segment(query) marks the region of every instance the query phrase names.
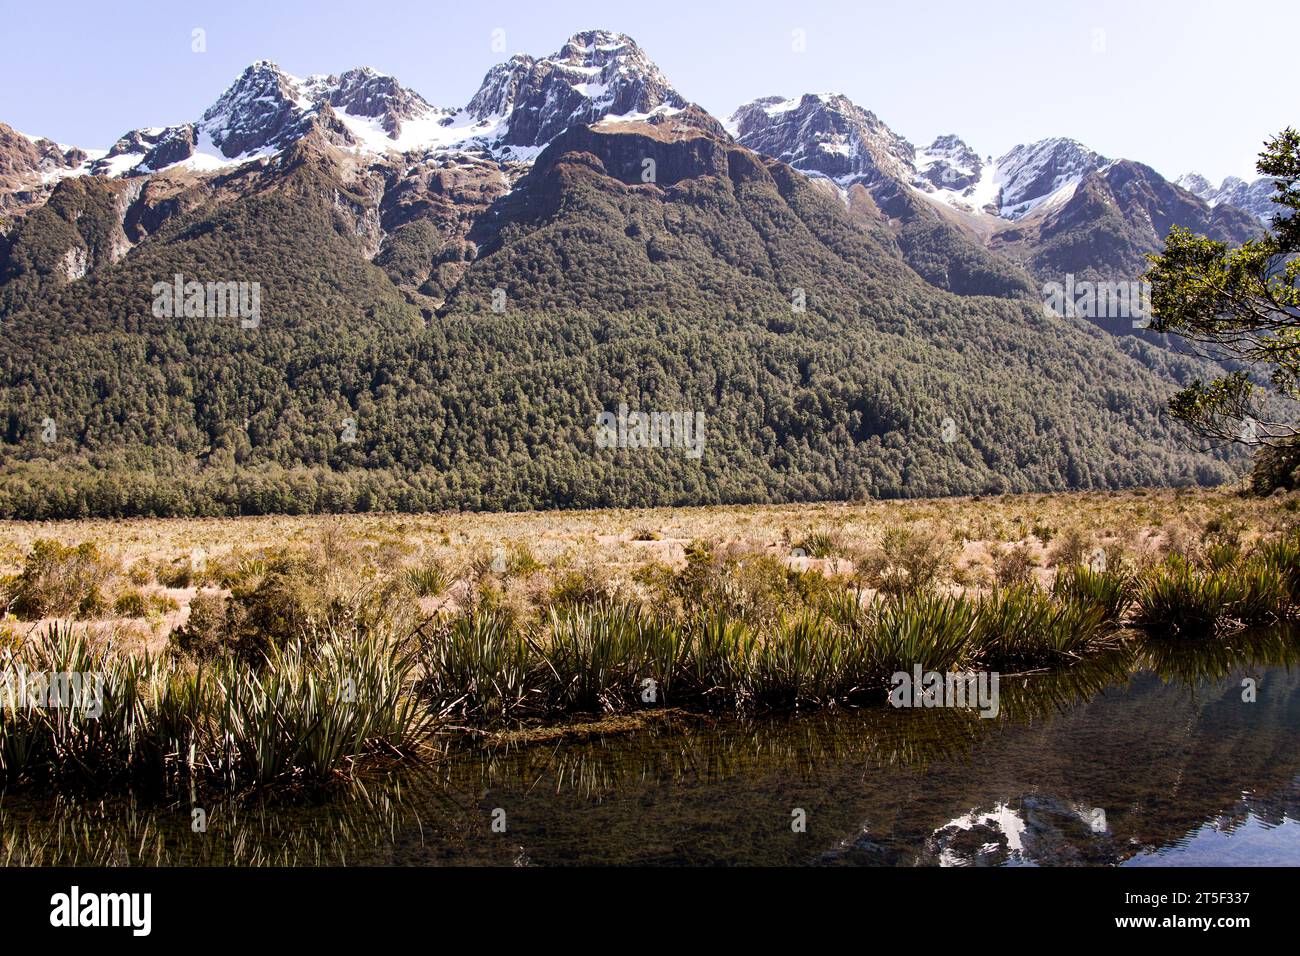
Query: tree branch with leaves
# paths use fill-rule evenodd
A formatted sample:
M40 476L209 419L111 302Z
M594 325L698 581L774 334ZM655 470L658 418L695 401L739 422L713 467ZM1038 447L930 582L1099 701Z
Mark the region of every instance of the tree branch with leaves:
M1195 381L1170 399L1170 413L1201 437L1220 443L1238 443L1300 456L1300 428L1292 402L1300 401L1300 214L1300 133L1290 127L1268 141L1256 167L1261 174L1274 178L1276 212L1268 234L1234 248L1176 226L1169 234L1164 252L1149 256L1152 265L1144 277L1151 287L1151 330L1179 335L1200 355L1227 364L1229 372L1209 382Z

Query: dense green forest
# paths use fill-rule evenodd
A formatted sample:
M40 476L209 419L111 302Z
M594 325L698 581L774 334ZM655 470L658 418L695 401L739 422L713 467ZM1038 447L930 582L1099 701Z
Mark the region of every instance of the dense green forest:
M106 185L68 182L65 197L11 227L0 271L0 515L13 517L524 508L789 501L1221 482L1236 470L1230 455L1189 449L1162 409L1171 392L1203 371L1195 360L1134 341L1123 343L1080 320L1051 317L1030 300L951 294L922 279L886 232L856 220L787 167L726 154L713 159L727 175L687 174L659 185L627 182L615 163L629 148L621 136L595 137L584 153L549 151L471 235L479 251L435 310L397 288L422 274L443 245L429 226L404 226L405 241L370 260L360 252L349 186L327 160L298 154L260 182L176 214L124 256L67 282L56 267L70 247L100 262L114 230ZM706 451L698 460L672 448L600 449L594 439L597 416L621 403L642 410L696 409L706 414ZM175 276L260 283L261 321L249 330L235 318L156 318L150 289ZM912 260L944 253L920 228L908 234ZM806 310L791 309L800 289Z

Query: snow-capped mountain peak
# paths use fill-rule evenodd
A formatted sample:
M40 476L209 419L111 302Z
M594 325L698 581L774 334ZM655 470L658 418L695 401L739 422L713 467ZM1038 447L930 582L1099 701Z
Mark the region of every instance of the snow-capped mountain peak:
M1020 218L1051 198L1078 185L1086 175L1107 165L1111 161L1070 138L1055 137L1015 147L998 159L995 166L997 179L1000 187L999 214L1005 218L1014 219Z
M946 134L936 138L930 146L918 152L915 165L917 174L938 188L961 192L970 189L979 181L984 164L977 153L956 135Z
M742 144L782 160L807 173L829 177L843 188L858 182L872 189L886 179L907 186L938 202L972 213L986 212L1007 219L1017 219L1051 199L1062 200L1089 173L1110 161L1069 138L1056 138L1018 146L996 161L984 159L956 134L939 135L928 147L918 150L879 119L841 94L806 94L798 98L765 97L740 107L731 117L727 128Z
M390 75L367 66L299 79L268 59L251 63L204 113L194 122L132 130L106 151L50 171L52 178L89 172L109 176L147 174L177 167L205 172L272 157L309 134L346 151L406 157L407 166L434 157L513 164L530 162L561 133L575 125L679 115L688 105L636 42L623 33L592 29L572 35L555 54L539 58L519 53L490 68L470 102L462 109L438 108ZM840 92L761 97L737 109L724 128L743 145L783 161L808 174L828 178L843 190L857 183L872 190L891 183L962 211L1013 220L1067 201L1087 176L1112 162L1074 140L1060 136L1017 146L996 160L982 156L954 133L942 134L921 150ZM1191 174L1179 183L1212 205L1227 201L1266 219L1273 213L1271 182L1228 179L1218 188Z
M306 132L310 116L317 107L305 94L302 81L286 73L270 60L260 60L249 66L241 75L203 115L197 125L200 137L208 139L224 158L247 157L277 151Z
M356 146L380 153L399 148L399 137L423 143L425 136L403 137L409 122L435 127L452 112L435 110L418 94L400 85L394 78L368 67L355 68L338 75L315 74L303 80L285 71L269 60L258 60L245 69L196 122L160 129L138 129L123 136L104 159L97 162L92 171L106 176L147 173L179 165L200 170L210 170L275 155L320 125L323 116L331 118L333 141L344 146Z
M1209 202L1216 192L1215 187L1204 176L1194 172L1185 174L1175 179L1175 184L1187 190L1197 196Z
M475 121L486 126L488 137L501 145L526 150L538 150L572 125L594 122L607 116L643 115L662 110L682 109L686 103L636 43L624 34L596 30L574 34L555 55L538 60L519 54L491 69L465 111Z
M315 128L328 131L327 138L339 146L375 153L479 153L503 161L528 161L566 128L611 117L642 117L681 110L687 104L637 44L625 34L596 30L574 34L555 55L539 59L521 54L491 68L469 105L460 110L433 107L424 97L372 67L353 68L340 74L314 74L301 80L267 59L249 65L196 122L177 126L134 130L124 136L90 171L111 176L154 172L180 164L205 171L274 155Z
M775 157L807 173L828 177L844 187L855 183L870 185L889 177L910 181L915 171L915 148L872 114L839 93L808 93L796 98L766 96L736 109L729 121L727 129L746 147Z
M1217 188L1202 175L1193 172L1184 175L1175 180L1176 184L1192 193L1212 206L1227 203L1250 213L1264 222L1271 222L1281 208L1271 200L1276 193L1275 182L1271 177L1261 177L1249 182L1235 176L1227 176Z
M378 120L386 133L395 138L400 135L403 122L428 115L433 109L423 97L401 85L395 78L367 66L349 70L338 76L313 75L303 85L304 94L315 103L327 103L338 112L354 117Z

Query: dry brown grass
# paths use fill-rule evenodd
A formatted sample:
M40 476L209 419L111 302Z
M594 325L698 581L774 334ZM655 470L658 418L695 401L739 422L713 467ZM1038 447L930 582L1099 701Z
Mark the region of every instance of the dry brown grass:
M870 576L883 542L902 527L922 535L945 562L936 575L948 589L969 590L1027 577L1046 584L1059 566L1101 549L1107 560L1141 568L1172 552L1190 555L1228 540L1241 546L1300 522L1299 495L1251 500L1226 490L1158 490L1105 493L1070 493L779 506L741 506L489 514L372 515L187 519L90 520L36 523L0 522L0 576L17 575L37 539L52 539L69 546L91 541L119 570L105 588L110 607L93 624L155 648L188 616L190 602L200 588L228 592L230 580L257 562L287 551L318 555L341 576L394 577L437 561L455 580L441 596L412 596L424 613L462 608L469 601L491 599L521 614L546 605L566 589L597 589L626 596L648 595L657 569L681 570L693 541L736 559L772 559L795 569ZM111 610L113 596L125 589L175 600L179 609L147 619L115 620ZM505 575L491 573L497 555L505 560ZM823 556L808 555L810 541Z

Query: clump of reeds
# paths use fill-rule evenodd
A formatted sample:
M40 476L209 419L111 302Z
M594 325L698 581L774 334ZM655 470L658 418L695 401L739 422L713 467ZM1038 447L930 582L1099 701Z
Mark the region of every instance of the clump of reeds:
M89 641L69 626L55 626L17 650L0 653L0 674L8 675L15 690L0 701L0 785L51 780L75 786L110 787L118 784L160 790L214 785L229 789L284 783L317 786L339 776L351 776L358 761L370 755L399 753L417 746L429 727L429 710L412 695L413 659L383 635L333 632L273 649L261 668L230 658L195 670L171 655L123 654ZM32 675L78 675L80 693L22 701L15 688L19 680Z
M1133 599L1134 582L1130 573L1125 571L1095 570L1083 564L1060 569L1053 585L1053 594L1058 599L1100 608L1102 623L1107 627L1116 627L1120 625Z
M873 661L882 676L898 671L907 671L919 664L926 670L944 671L954 669L966 659L976 621L976 603L958 596L940 596L923 592L910 598L887 600L881 605L868 638L873 654Z
M222 704L204 715L205 752L215 756L209 763L233 787L297 780L318 786L338 774L346 775L357 760L368 755L399 753L419 741L429 722L428 710L410 693L414 656L378 634L329 632L308 644L300 639L271 650L265 667L255 670L227 661L212 669L210 680Z
M425 638L420 654L420 692L439 716L467 716L490 720L508 717L526 704L532 690L532 672L537 668L534 656L524 634L514 626L511 618L495 609L474 609L442 624Z
M1277 574L1282 591L1282 595L1289 605L1289 614L1295 614L1300 606L1300 531L1293 531L1288 534L1262 543L1256 548L1255 557L1263 566L1273 569Z
M715 608L712 613L702 614L685 628L685 649L679 669L680 683L692 689L700 700L705 702L734 700L737 688L743 687L748 679L749 662L753 657L757 636L748 623L722 608Z
M781 619L766 639L753 642L743 663L745 678L740 688L745 701L764 707L787 709L806 703L830 703L842 695L845 682L851 679L852 663L848 651L849 643L841 630L832 626L822 617L805 612L795 617Z
M0 785L48 780L85 786L144 785L170 791L215 786L228 790L279 784L314 787L353 774L367 759L414 750L439 720L491 725L526 719L664 705L735 711L796 708L883 699L892 674L902 671L1023 670L1061 665L1116 641L1124 626L1137 626L1156 636L1196 637L1296 615L1300 542L1295 535L1267 541L1217 567L1174 557L1139 574L1074 565L1061 568L1050 591L1023 580L979 596L938 593L932 559L943 540L915 549L890 548L888 568L902 568L893 585L871 599L854 581L798 572L767 556L733 558L693 547L686 568L644 599L601 587L564 587L534 616L492 599L499 574L489 572L461 609L426 621L408 642L401 609L446 587L439 568L425 566L431 577L407 576L404 587L368 589L353 602L308 594L304 576L273 565L210 604L198 600L173 653L123 654L62 625L0 652L0 667L95 674L103 682L102 710L0 707Z
M584 712L605 712L649 703L737 710L798 708L866 698L884 688L892 674L919 666L928 671L997 666L1038 667L1078 656L1105 634L1108 625L1102 605L1076 597L1058 597L1031 587L1017 587L983 600L927 592L886 598L865 607L852 589L817 596L817 604L756 627L740 610L721 604L680 621L629 602L602 601L553 608L542 622L531 625L477 609L441 625L427 636L422 654L422 693L438 714L483 721Z
M841 535L835 531L815 530L809 532L794 545L796 550L806 556L818 559L833 557L841 553L844 547Z
M1289 553L1284 545L1276 551L1261 551L1244 560L1221 569L1199 570L1183 559L1172 557L1143 575L1137 589L1134 623L1152 635L1161 637L1204 638L1234 627L1268 624L1294 615L1296 606L1293 595L1293 567L1278 562L1289 559Z
M453 576L440 561L434 560L405 570L404 579L406 586L418 597L439 597L446 591L453 581Z
M669 693L681 656L683 636L681 627L625 602L603 602L586 606L565 606L551 610L540 640L535 644L549 681L548 698L553 706L563 710L612 710L649 681L654 682L655 697Z
M1031 585L1018 585L997 591L977 604L976 621L972 642L976 657L986 666L1021 668L1055 663L1078 654L1102 635L1105 623L1103 607L1090 601L1071 598L1055 601L1045 592Z
M1215 634L1233 592L1230 580L1225 573L1216 571L1201 572L1184 560L1171 557L1162 564L1148 570L1139 581L1135 596L1134 623L1154 636L1163 637L1175 636L1197 638Z

